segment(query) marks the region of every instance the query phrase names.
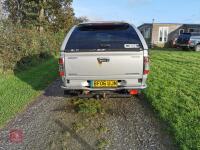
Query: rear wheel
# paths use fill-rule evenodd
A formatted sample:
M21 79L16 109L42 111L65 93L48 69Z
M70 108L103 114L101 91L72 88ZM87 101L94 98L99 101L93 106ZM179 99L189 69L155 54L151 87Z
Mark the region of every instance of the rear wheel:
M200 44L199 44L195 46L195 50L196 52L200 52Z
M81 90L64 90L64 96L67 97L75 97L79 96L82 92Z

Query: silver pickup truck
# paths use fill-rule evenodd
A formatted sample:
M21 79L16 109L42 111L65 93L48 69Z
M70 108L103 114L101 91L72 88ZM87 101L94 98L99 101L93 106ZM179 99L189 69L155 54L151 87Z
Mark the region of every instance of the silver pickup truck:
M63 42L61 49L59 61L59 73L62 78L63 83L62 87L67 95L71 91L76 91L80 94L85 94L89 95L96 92L120 91L130 95L134 95L138 94L139 90L145 89L147 86L146 84L147 76L149 73L149 63L148 48L146 43L143 37L138 29L134 26L127 23L121 22L92 22L88 23L83 23L73 27L68 33Z
M184 49L189 48L199 52L200 50L200 33L184 33L180 35L177 40L176 45L176 46L180 47Z

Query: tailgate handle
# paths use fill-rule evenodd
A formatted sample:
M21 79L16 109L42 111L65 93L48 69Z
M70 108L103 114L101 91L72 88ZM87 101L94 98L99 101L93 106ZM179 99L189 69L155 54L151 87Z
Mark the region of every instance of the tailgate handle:
M109 62L111 60L108 58L97 58L97 61L100 63L105 62Z

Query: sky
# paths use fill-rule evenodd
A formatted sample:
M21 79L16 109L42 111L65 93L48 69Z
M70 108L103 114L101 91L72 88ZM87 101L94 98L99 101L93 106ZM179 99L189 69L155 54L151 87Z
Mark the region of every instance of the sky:
M185 0L73 0L73 6L75 13L76 17L84 16L88 17L92 21L124 21L135 24L137 26L138 26L144 23L151 23L154 18L156 23L200 23L200 0L189 0L191 1Z

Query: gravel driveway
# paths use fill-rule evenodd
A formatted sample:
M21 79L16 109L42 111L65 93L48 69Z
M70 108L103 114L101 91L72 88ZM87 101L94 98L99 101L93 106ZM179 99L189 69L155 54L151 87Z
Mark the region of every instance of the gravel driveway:
M112 99L104 100L101 102L105 109L105 113L92 116L85 115L76 113L71 105L70 98L64 98L62 95L62 91L60 88L60 80L56 80L53 84L46 89L44 93L40 96L28 107L26 111L20 114L7 125L4 129L0 130L0 150L6 150L25 149L30 150L35 149L42 150L47 149L58 150L56 149L82 150L99 149L104 147L104 149L127 150L171 150L175 149L171 138L166 131L166 126L161 123L155 118L155 114L152 112L151 108L145 100L141 100L137 98L117 99ZM23 132L23 141L18 143L13 143L8 136L11 129L17 129ZM77 130L74 129L74 124L77 125Z

